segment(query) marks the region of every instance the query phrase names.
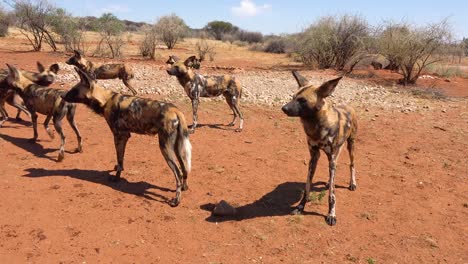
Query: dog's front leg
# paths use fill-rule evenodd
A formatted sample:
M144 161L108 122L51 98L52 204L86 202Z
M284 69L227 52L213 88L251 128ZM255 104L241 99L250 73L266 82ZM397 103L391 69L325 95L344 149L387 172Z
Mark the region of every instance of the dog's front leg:
M339 155L339 151L340 149L336 150L332 150L331 153L327 153L327 155L329 163L329 187L328 185L329 191L329 210L328 214L326 218L326 222L331 226L336 225L336 215L335 208L336 202L335 189L335 185L334 180L335 182L336 167L337 159Z
M124 164L124 158L126 145L130 137L130 133L128 132L124 132L126 133L114 133L114 141L116 150L117 160L117 164L115 165L116 175L115 177L110 177L111 182L112 181L116 181L120 180L121 173L124 169L123 162Z
M191 98L193 114L193 123L191 127L191 133L194 133L197 126L197 115L199 102L199 98L197 97L193 98Z
M37 122L38 116L35 111L31 111L30 109L31 117L31 119L33 127L33 131L34 133L33 137L30 141L30 142L35 143L38 137L37 126Z
M306 184L301 202L300 203L292 212L292 214L301 214L305 208L305 204L310 200L309 195L310 197L310 189L312 182L316 169L318 161L320 157L320 150L318 147L314 146L309 146L309 147L311 158L309 162L309 166L308 173L306 181Z

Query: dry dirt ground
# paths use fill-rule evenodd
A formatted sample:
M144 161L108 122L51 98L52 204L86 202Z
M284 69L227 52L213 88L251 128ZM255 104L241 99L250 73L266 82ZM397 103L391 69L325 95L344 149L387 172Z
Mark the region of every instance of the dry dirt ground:
M189 190L183 193L181 206L172 209L165 201L174 195L175 181L161 155L156 137L133 135L127 148L123 180L117 183L109 182L107 177L114 174L115 155L112 136L104 120L83 106L78 107L77 120L84 142L84 153L72 153L77 141L67 123L64 127L67 139L65 160L61 163L55 162L59 139L50 140L40 125L38 144L27 143L33 131L29 122L6 122L0 131L0 262L9 263L269 263L468 263L468 217L468 100L461 97L437 97L420 90L404 91L400 88L388 88L346 78L333 100L352 104L359 112L359 129L357 145L357 191L351 192L346 188L349 182L348 157L344 151L339 162L337 181L337 225L331 228L323 221L328 208L326 196L322 198L327 175L327 163L322 156L314 181L312 202L308 204L303 216L289 216L290 209L299 201L306 177L308 153L300 121L285 116L278 107L294 90L293 86L281 91L282 86L294 85L283 71L260 72L256 69L237 72L250 92L242 106L246 119L244 132L237 133L225 126L231 119L231 112L222 100L203 100L199 112L199 119L203 126L190 138L193 146L193 170L189 177ZM143 63L155 68L141 70L139 78L148 73L148 83L136 83L146 97L174 101L191 121L189 101L181 93L143 90L140 85L176 84L175 80L165 76L161 63ZM12 63L26 69L34 69L36 59L47 63L65 61L65 55L9 51L3 43L0 47L0 64ZM223 199L237 207L238 215L232 218L212 217L211 212L213 205ZM56 86L70 87L74 81L70 68L61 72ZM262 100L270 87L276 91L271 103ZM328 74L305 72L309 78L330 78ZM274 80L266 83L251 76L257 75ZM115 80L110 86L120 86ZM7 106L11 116L15 112Z

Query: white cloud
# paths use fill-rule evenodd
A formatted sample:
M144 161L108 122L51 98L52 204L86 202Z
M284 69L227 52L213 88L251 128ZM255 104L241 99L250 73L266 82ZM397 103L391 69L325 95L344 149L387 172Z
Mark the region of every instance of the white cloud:
M237 16L242 17L252 17L262 13L263 12L271 10L272 6L268 4L264 4L260 6L258 6L251 0L241 0L240 5L231 8L232 13Z
M100 10L103 13L127 13L131 11L130 8L124 5L114 4L113 4L105 7Z

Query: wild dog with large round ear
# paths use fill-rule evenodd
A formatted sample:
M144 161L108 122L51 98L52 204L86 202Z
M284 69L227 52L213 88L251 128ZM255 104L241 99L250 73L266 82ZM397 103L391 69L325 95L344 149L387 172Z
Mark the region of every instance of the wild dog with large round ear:
M61 96L66 94L66 90L44 87L34 83L24 76L14 67L7 64L10 72L7 78L8 83L22 98L28 110L31 114L34 135L30 142L36 143L38 137L37 124L38 113L46 115L44 126L48 134L51 138L55 138L53 132L48 125L51 119L52 119L55 129L61 138L61 143L57 161L61 161L64 159L65 143L65 136L62 127L62 119L66 116L67 120L77 136L78 146L76 150L78 152L82 152L82 142L80 133L76 125L74 118L76 108L76 104L68 103L62 100Z
M350 157L350 171L351 175L349 189L353 191L357 188L354 161L354 146L357 130L357 120L356 115L353 109L347 106L334 106L326 100L334 91L342 77L330 80L315 88L308 80L296 71L292 71L293 75L298 83L299 89L295 94L290 102L282 107L283 112L289 116L300 117L307 138L308 146L311 157L309 166L304 195L300 203L293 212L293 214L299 214L303 212L305 205L309 200L310 189L313 178L320 155L320 150L323 150L327 156L329 163L329 211L325 221L330 225L336 225L336 216L335 207L336 203L335 188L335 182L336 166L340 152L345 142L347 142L347 146Z
M198 119L197 114L200 97L216 97L222 95L225 97L226 101L233 113L233 121L227 125L230 126L234 126L237 118L240 118L239 127L234 131L238 132L242 131L244 118L239 106L239 102L242 95L242 87L239 81L233 75L209 76L204 76L193 71L193 69L199 62L196 56L192 56L183 61L179 61L175 62L167 69L167 73L172 76L176 76L192 103L193 117L193 123L191 127L191 132L194 132L197 125Z
M1 117L0 122L0 127L5 121L9 119L8 113L5 108L5 102L18 109L17 110L16 120L22 120L20 116L22 111L23 112L30 116L30 114L27 110L21 97L14 92L9 86L6 79L4 77L0 82L0 113ZM52 64L48 69L39 62L37 62L37 68L39 72L34 72L23 70L19 70L24 77L37 84L43 86L48 86L52 84L55 80L55 78L59 70L58 64Z
M74 54L66 62L68 65L73 65L86 72L91 77L94 79L121 79L125 86L131 91L134 96L138 93L131 84L131 81L134 77L133 69L129 66L125 64L121 63L117 63L105 64L99 65L87 60L84 55L79 52L78 50L74 50Z
M115 166L116 176L111 178L113 180L119 180L124 167L124 155L127 142L132 133L151 135L158 134L160 149L168 165L172 171L176 179L176 196L168 203L172 206L176 206L180 203L181 197L181 191L188 190L187 180L191 167L191 145L189 139L189 134L184 115L172 104L149 99L126 95L119 94L107 89L101 87L85 72L77 68L75 68L80 77L80 82L73 87L65 94L61 96L65 101L70 102L83 103L89 107L95 112L105 118L113 134L117 157L117 163Z

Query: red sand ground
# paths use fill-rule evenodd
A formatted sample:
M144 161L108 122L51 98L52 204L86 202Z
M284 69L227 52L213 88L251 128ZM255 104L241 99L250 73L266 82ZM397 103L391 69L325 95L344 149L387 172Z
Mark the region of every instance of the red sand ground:
M326 226L324 216L327 212L327 198L308 204L304 216L289 216L290 208L299 201L306 176L308 153L302 128L298 120L286 117L279 109L243 105L246 119L244 132L238 134L223 126L203 126L190 138L193 145L193 170L189 177L189 190L183 193L181 206L172 208L164 202L174 196L175 181L160 153L156 137L133 135L127 148L123 179L120 183L108 182L107 177L116 162L112 136L104 120L82 106L78 106L77 119L84 141L84 154L67 153L62 163L55 163L59 139L50 140L40 125L38 144L27 143L33 132L29 122L7 122L0 130L0 254L0 263L26 262L37 263L255 263L367 263L372 259L380 263L467 263L468 157L468 104L463 101L435 103L428 112L407 114L372 109L368 112L357 109L360 117L357 147L357 192L347 190L349 176L347 152L343 152L339 162L337 181L337 226ZM226 124L232 119L226 104L203 100L199 112L199 121L204 124ZM14 53L1 51L1 63L9 62L33 70L36 59L47 63L58 60L55 55L44 53ZM212 217L209 209L222 198L238 207L239 215L232 219ZM322 156L315 179L314 191L320 194L327 179L327 163ZM66 123L67 150L75 149L76 139L70 127ZM177 103L191 121L188 99ZM15 112L8 106L11 115Z

